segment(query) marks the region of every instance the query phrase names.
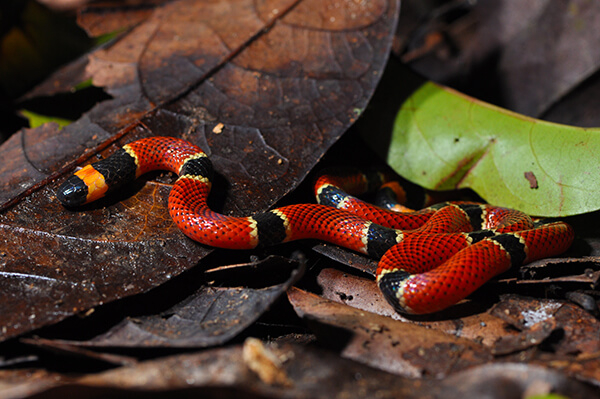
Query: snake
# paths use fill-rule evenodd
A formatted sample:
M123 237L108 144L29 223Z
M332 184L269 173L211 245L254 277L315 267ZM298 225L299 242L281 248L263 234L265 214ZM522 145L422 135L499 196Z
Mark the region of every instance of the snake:
M168 195L168 211L175 225L188 237L202 244L220 248L246 250L302 239L321 240L378 259L376 282L382 294L397 312L407 314L425 314L441 311L460 302L491 279L509 269L540 259L560 255L569 248L574 238L574 229L561 220L535 220L518 210L467 201L444 202L416 210L402 208L400 212L368 203L358 198L373 187L394 184L389 173L355 170L323 174L315 180L314 191L317 202L287 205L248 216L230 216L212 210L207 203L214 175L213 165L205 152L193 143L176 137L148 137L128 143L101 161L84 166L63 182L56 192L57 199L67 208L74 208L95 201L150 171L165 170L179 175ZM402 187L396 187L394 192L403 197Z

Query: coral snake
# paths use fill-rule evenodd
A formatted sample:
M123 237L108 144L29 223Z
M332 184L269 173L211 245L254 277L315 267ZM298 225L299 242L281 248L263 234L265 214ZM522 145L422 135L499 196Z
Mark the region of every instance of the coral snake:
M67 207L79 206L94 200L151 170L169 170L179 175L169 195L168 206L171 217L184 234L196 241L210 246L234 249L248 249L300 239L319 239L380 259L376 275L378 286L386 298L399 312L420 314L439 311L463 299L493 277L515 266L538 259L557 255L567 250L574 238L573 228L561 221L534 221L520 211L468 202L442 203L417 211L394 212L368 204L354 197L366 190L370 179L386 184L388 177L380 173L373 173L371 177L359 172L334 175L323 175L316 180L315 191L319 204L299 204L285 206L247 217L231 217L212 211L207 204L214 169L206 154L198 147L181 139L170 137L149 137L126 145L105 159L81 169L63 183L57 192L58 199Z

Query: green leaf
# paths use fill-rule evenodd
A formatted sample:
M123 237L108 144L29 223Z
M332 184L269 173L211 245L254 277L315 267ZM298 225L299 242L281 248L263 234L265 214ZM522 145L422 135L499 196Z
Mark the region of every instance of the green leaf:
M58 124L60 128L69 125L73 121L65 119L52 116L41 115L27 110L20 110L19 113L28 120L30 128L34 128L42 125L45 123L54 122Z
M89 88L94 87L92 79L91 78L83 81L82 81L73 87L72 92L75 92Z
M431 82L426 82L405 101L396 117L387 160L400 175L428 189L445 190L460 188L471 188L491 204L518 209L532 215L543 216L563 216L584 213L600 209L600 129L587 129L550 123L521 115L483 102Z
M543 394L531 396L529 396L525 399L569 399L568 397L558 394L553 393L549 393L547 394Z

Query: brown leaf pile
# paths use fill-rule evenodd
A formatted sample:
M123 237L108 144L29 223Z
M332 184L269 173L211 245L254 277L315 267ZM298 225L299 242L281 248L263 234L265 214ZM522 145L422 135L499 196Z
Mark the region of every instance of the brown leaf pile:
M62 130L55 123L18 131L0 146L0 202L5 203L0 214L0 396L6 398L77 397L152 397L164 395L215 397L361 397L406 398L523 397L557 393L573 398L593 398L600 383L599 263L598 214L572 219L579 238L565 258L539 261L503 275L461 303L439 314L408 318L400 315L384 300L372 278L375 261L329 245L299 242L250 252L215 251L188 240L170 221L165 202L174 176L153 173L112 197L79 209L65 209L55 200L54 189L76 167L107 155L126 142L156 134L182 137L204 148L216 166L211 206L228 215L244 215L267 209L277 202L307 202L314 166L369 164L377 162L355 132L365 130L373 137L392 123L398 104L421 80L397 65L399 59L423 75L519 112L571 124L600 126L597 110L599 50L597 43L600 8L595 2L547 0L515 4L510 1L405 1L400 16L398 0L203 0L151 1L123 0L94 2L77 8L78 24L93 36L111 34L113 38L59 69L15 102L26 109L41 98L59 99L87 80L103 92L98 101Z

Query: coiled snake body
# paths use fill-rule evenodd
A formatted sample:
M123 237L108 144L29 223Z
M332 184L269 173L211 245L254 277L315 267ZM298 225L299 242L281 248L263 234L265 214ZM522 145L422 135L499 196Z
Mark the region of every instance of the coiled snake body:
M231 217L212 211L207 204L213 173L212 163L200 148L186 141L171 137L152 137L132 142L102 161L84 167L63 183L57 192L58 199L69 208L90 202L151 170L168 170L180 175L169 194L168 207L172 219L185 235L203 244L221 248L248 249L302 239L319 239L380 259L376 275L379 288L396 310L403 313L428 313L441 310L463 299L493 277L515 266L538 259L557 255L567 250L574 238L574 231L567 223L536 221L519 211L468 202L438 204L419 211L396 213L367 204L350 195L365 191L367 177L361 173L338 176L322 175L316 182L315 193L320 204L302 204L290 205L246 217Z

